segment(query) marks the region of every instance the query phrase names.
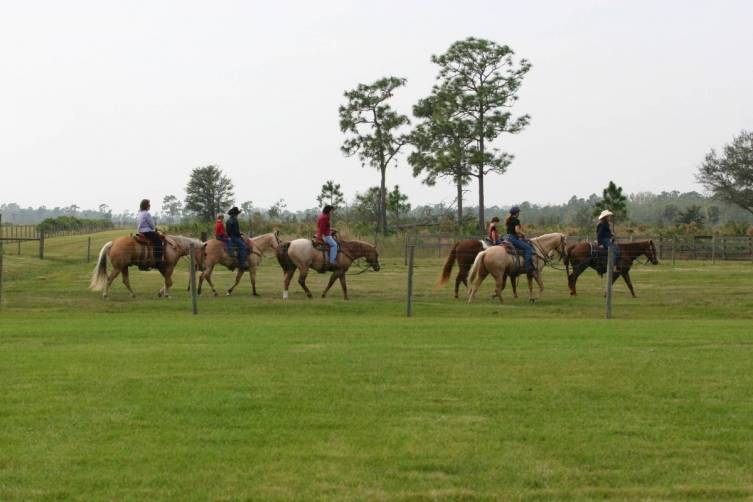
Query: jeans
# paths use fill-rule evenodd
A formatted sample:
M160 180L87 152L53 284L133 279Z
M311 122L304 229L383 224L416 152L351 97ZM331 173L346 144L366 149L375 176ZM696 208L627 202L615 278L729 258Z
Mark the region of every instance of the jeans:
M335 264L336 260L338 247L337 243L331 235L327 235L323 237L324 242L330 246L329 251L329 260L331 264Z
M533 271L533 264L532 259L533 253L533 249L531 245L514 235L509 235L508 239L513 245L516 249L523 251L524 257L525 266L528 271Z
M229 237L229 241L228 248L232 257L233 251L233 247L237 247L237 256L238 260L239 268L244 269L248 268L247 259L247 254L246 245L242 237Z
M150 240L152 246L152 250L155 263L157 266L161 266L163 252L162 243L161 239L157 232L152 231L150 232L143 232L142 234Z

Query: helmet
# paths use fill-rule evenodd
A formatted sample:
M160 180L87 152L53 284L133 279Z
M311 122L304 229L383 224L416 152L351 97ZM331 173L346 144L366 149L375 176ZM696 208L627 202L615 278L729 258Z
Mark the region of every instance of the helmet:
M520 213L520 208L517 206L512 206L509 211L510 214L514 215Z

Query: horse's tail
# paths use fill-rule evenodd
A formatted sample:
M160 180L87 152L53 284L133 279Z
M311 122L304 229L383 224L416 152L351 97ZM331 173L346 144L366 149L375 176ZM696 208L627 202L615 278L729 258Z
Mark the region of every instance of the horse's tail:
M103 289L106 284L107 278L107 256L113 244L112 240L103 246L100 251L97 263L93 271L89 288L94 291L99 291Z
M456 259L456 250L460 242L456 242L452 248L445 262L443 269L442 274L436 285L437 287L441 287L445 285L448 281L453 267Z
M478 253L470 270L469 275L469 299L469 303L472 301L479 286L477 282L478 277L481 270L485 266L483 262L486 251L485 250Z
M570 260L570 256L575 246L575 244L568 246L566 248L565 254L563 258L563 262L566 267L569 267L571 263Z
M288 272L295 269L296 267L292 260L291 260L289 256L289 252L290 242L286 242L279 246L276 250L276 256L279 263L284 272Z

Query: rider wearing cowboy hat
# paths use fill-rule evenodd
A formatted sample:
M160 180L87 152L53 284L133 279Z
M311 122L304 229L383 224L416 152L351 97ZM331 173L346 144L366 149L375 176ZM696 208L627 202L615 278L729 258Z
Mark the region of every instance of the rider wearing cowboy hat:
M606 249L612 249L613 255L614 271L616 272L618 268L620 255L620 251L619 247L614 240L614 235L610 227L611 218L614 214L606 208L601 213L598 218L599 222L596 229L598 246L602 246Z
M231 256L233 255L232 250L234 246L237 248L238 269L244 270L248 269L246 244L241 234L237 217L241 210L235 206L228 211L229 218L225 226L229 239L228 250Z
M524 253L525 268L529 275L534 271L532 258L534 250L530 244L524 240L525 236L522 230L522 226L519 219L520 209L518 206L514 206L510 209L510 213L505 221L507 233L507 240L517 249Z

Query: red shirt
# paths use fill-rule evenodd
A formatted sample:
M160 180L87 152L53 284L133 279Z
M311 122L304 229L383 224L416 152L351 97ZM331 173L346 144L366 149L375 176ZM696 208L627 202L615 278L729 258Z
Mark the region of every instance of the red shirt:
M499 238L499 233L496 227L496 225L497 224L493 223L489 225L488 237L493 242L491 243L496 243Z
M214 230L215 234L215 238L220 239L226 239L227 237L223 221L219 219L215 221L215 226Z
M330 222L330 215L326 213L321 213L317 220L317 229L316 236L318 240L322 240L322 237L325 236L331 235Z

